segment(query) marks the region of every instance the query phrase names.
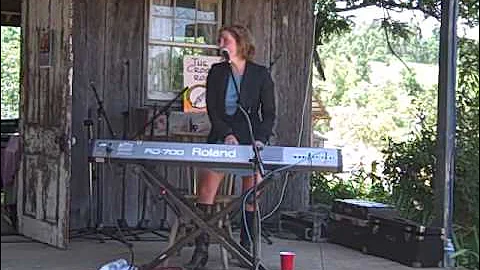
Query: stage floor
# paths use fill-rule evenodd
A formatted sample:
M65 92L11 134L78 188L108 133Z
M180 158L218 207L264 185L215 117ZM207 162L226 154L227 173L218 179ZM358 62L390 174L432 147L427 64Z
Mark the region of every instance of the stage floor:
M2 236L1 253L1 270L40 269L58 270L62 269L77 270L99 269L102 265L110 261L121 258L130 259L130 254L127 246L115 241L108 241L102 244L96 240L78 238L72 240L67 250L61 250L17 236ZM360 252L334 244L326 242L316 243L283 239L272 237L274 243L270 245L262 243L261 259L270 270L280 270L280 264L279 251L292 251L297 253L295 270L355 270L359 269L380 270L400 270L415 269L381 258L364 254ZM144 242L135 241L133 246L135 265L143 264L154 258L162 248L166 247L166 242L162 241ZM210 259L207 267L211 270L219 270L223 269L218 245L210 245ZM169 262L169 266L181 266L189 260L194 247L185 247L180 256L174 257ZM232 258L230 265L230 270L242 270Z

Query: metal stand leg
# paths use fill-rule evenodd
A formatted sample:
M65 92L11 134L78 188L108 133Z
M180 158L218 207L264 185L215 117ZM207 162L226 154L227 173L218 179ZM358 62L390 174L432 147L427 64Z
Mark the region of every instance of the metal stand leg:
M231 212L239 209L245 194L228 205L222 210L212 216L207 220L203 220L193 204L184 198L166 179L154 177L146 168L143 168L144 180L147 185L153 190L163 187L167 191L169 204L171 204L178 208L184 215L190 218L198 227L198 229L194 229L191 233L181 238L172 246L168 248L148 264L142 266L138 269L145 270L149 270L153 269L165 261L168 257L173 255L182 247L199 235L203 231L207 232L210 236L219 242L229 251L243 263L250 267L254 265L252 263L253 259L252 255L225 233L223 229L218 228L218 222ZM263 270L268 270L261 262L258 262L258 269ZM262 189L266 181L259 183L258 189Z
M102 202L101 198L102 196L100 183L99 182L98 165L90 162L88 164L88 195L89 213L89 217L86 229L76 232L72 233L71 238L84 237L91 235L93 235L93 239L99 240L102 244L105 240L114 239L122 242L126 242L124 240L114 236L114 234L105 232L102 222ZM90 144L93 140L93 122L91 119L91 109L88 112L88 118L84 122L88 144ZM96 185L96 193L97 198L96 205L97 206L96 217L95 218L94 205L94 185Z

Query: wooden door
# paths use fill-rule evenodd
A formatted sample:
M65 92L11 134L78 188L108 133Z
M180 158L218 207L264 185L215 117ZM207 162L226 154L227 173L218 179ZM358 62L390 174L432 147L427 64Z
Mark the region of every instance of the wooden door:
M60 248L65 248L68 243L69 215L69 186L71 171L71 108L73 60L71 31L72 27L72 0L23 0L22 7L22 51L20 129L23 145L22 160L18 180L17 207L19 232L26 236Z

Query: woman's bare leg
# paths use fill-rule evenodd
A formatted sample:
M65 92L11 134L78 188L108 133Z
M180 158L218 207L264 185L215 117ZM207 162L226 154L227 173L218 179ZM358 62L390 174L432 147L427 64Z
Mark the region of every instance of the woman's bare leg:
M221 173L206 169L200 170L198 189L198 196L197 203L212 205L214 201L219 186L224 177L224 173Z
M199 172L198 192L197 207L199 209L203 212L203 216L208 217L212 210L212 207L217 190L225 174L205 169L201 169ZM203 269L207 263L208 259L209 235L205 232L203 232L195 238L195 247L194 252L191 259L189 263L185 265L185 268L193 270L199 269Z

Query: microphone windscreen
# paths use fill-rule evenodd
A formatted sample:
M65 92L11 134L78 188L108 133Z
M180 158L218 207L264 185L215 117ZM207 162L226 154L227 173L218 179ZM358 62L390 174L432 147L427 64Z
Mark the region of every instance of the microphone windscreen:
M220 52L222 56L223 56L226 61L230 61L229 53L228 49L224 48L221 48Z

